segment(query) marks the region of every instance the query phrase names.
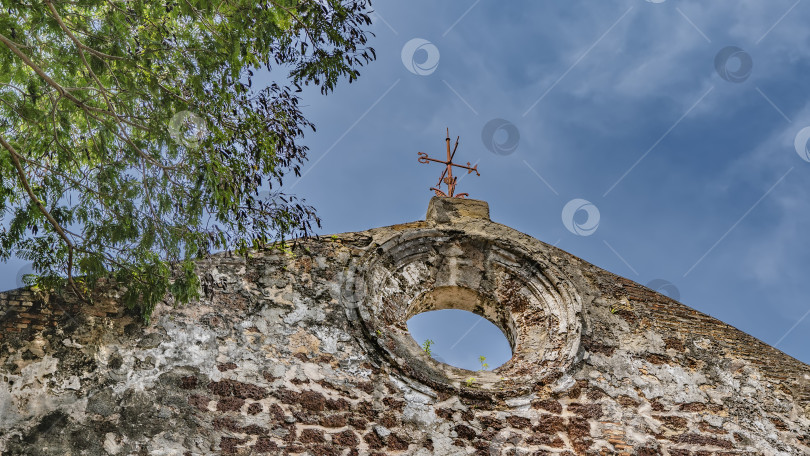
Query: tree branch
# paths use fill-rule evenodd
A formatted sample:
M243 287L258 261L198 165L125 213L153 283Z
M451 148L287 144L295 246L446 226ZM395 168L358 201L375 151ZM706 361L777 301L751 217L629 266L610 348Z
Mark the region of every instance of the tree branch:
M138 128L148 130L145 126L132 122L126 119L118 119L116 114L103 109L88 105L72 95L72 94L49 76L25 54L20 51L7 37L0 33L0 41L4 44L39 76L66 98L70 100L83 109L99 112L115 117L119 120Z
M29 184L19 160L20 156L12 146L0 134L0 144L9 152L21 183L32 202L34 202L55 230L68 246L67 279L73 290L83 301L87 301L85 297L73 280L72 269L73 271L73 254L75 246L64 231L61 226L44 206L42 202L33 192Z

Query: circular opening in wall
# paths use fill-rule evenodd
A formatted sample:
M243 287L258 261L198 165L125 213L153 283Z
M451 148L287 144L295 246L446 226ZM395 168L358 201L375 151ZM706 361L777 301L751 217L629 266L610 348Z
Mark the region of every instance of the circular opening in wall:
M493 370L510 360L513 354L511 344L500 328L485 318L472 312L456 309L445 309L420 313L407 321L408 331L419 346L435 360L456 367L472 371Z
M578 351L581 331L581 302L575 287L540 247L528 242L502 242L505 228L499 226L482 236L454 231L449 233L436 229L406 230L381 243L346 270L347 281L342 294L349 316L360 320L364 332L387 359L405 375L433 388L476 395L487 391L502 397L516 397L535 391L539 384L554 378L571 366ZM449 318L433 326L434 330L423 333L414 322L443 310L471 311L473 319L459 325L460 318ZM485 349L495 343L475 332L480 325L489 326L483 320L473 326L482 317L496 327L495 340L506 337L502 357L477 347L475 342L486 341ZM467 357L458 360L451 351L469 348ZM431 339L430 350L438 357L427 357L423 347L426 339ZM484 355L488 370L482 371L480 357Z

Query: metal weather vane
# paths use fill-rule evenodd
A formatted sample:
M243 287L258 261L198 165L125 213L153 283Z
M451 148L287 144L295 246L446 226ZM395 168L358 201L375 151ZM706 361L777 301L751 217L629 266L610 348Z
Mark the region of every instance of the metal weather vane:
M467 193L454 194L457 178L452 175L452 167L454 166L468 170L468 174L475 172L477 176L481 176L477 169L477 164L471 167L468 161L466 166L457 164L452 162L454 156L459 143L459 138L458 136L451 154L450 144L449 129L448 127L446 140L447 150L447 160L445 161L430 158L425 152L418 152L418 161L421 163L428 163L432 161L446 165L446 167L442 174L436 187L429 188L435 192L437 196L456 198L463 198L469 196ZM440 190L442 183L447 184L447 193Z

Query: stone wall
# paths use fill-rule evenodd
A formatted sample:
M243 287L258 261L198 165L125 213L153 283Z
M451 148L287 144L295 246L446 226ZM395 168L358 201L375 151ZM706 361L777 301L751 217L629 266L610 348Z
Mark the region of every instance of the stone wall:
M204 298L188 306L159 305L148 328L118 307L115 286L101 287L95 307L79 306L60 296L39 297L24 289L0 294L0 454L14 455L106 455L303 454L317 455L400 454L723 455L810 455L810 367L734 328L514 230L490 221L485 202L433 199L428 220L304 241L290 253L274 250L253 252L248 259L221 254L199 262ZM459 308L479 313L500 327L513 346L514 358L492 372L469 372L431 360L408 335L405 320L418 313L439 308Z

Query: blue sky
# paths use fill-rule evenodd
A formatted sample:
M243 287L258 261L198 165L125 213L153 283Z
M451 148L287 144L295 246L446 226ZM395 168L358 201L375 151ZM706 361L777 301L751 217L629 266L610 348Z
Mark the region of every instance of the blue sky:
M302 178L285 180L285 190L305 198L323 217L322 234L352 231L422 219L441 169L417 162L417 151L441 156L447 126L452 137L460 136L459 161L477 163L482 176L464 176L457 189L490 204L491 218L643 285L655 281L664 293L677 293L682 303L722 320L805 362L810 362L810 240L810 154L807 143L810 121L810 2L787 0L646 1L642 0L496 2L492 0L446 2L378 0L374 5L372 45L379 56L353 84L343 84L325 98L315 90L304 91L304 112L318 127L305 140L311 150ZM437 344L433 349L446 359L470 359L467 343L456 343L455 353ZM471 323L451 318L441 324L458 326L463 335ZM488 340L477 324L464 338ZM0 289L13 287L14 274L8 274ZM5 267L16 272L23 263L11 262Z
M446 127L460 139L458 158L477 164L482 176L464 176L457 189L490 203L491 218L644 285L656 280L664 293L678 292L681 302L739 328L805 362L810 362L810 240L810 164L806 147L796 150L795 137L810 124L810 3L794 1L699 1L501 2L482 0L463 2L375 2L374 45L379 59L364 70L359 80L327 97L308 94L306 112L319 128L306 139L312 151L303 178L285 184L318 208L328 234L423 219L440 167L417 163L417 151L442 155ZM514 152L491 153L481 135L492 119L502 119L516 128L520 138ZM573 221L563 222L564 207L576 198L591 203L598 212L598 226L590 231L584 205L574 203ZM431 43L404 60L402 51L413 38ZM438 344L432 348L445 358L470 359L470 353L452 354ZM504 128L496 131L494 144L508 144L512 139ZM431 331L411 327L420 343ZM452 319L443 325L466 326L470 323ZM474 328L464 340L484 337Z

